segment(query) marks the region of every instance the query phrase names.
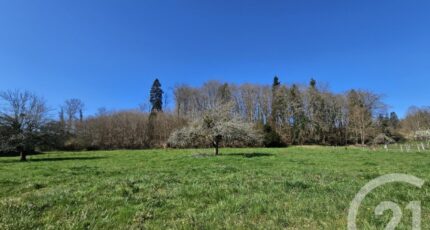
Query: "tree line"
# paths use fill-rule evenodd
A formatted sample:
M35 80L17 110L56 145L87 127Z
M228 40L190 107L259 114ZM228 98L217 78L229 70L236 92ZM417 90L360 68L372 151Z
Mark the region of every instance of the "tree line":
M371 143L380 130L380 125L377 121L378 116L390 116L399 122L396 114L385 115L387 106L381 101L381 96L372 92L363 90L351 90L342 94L331 93L327 88L317 86L317 82L313 78L307 86L294 84L290 85L281 84L279 78L275 77L272 85L257 85L253 84L231 85L215 81L211 81L198 88L185 86L180 86L175 89L176 112L178 117L188 120L194 120L209 110L213 109L220 103L228 101L233 104L235 117L239 117L248 122L252 123L265 134L265 146L277 146L311 144L333 145L364 144ZM389 127L384 134L398 138L398 127Z
M84 117L85 103L78 99L68 99L58 110L58 117L51 117L51 111L42 97L27 91L5 91L0 93L0 152L19 152L23 161L27 154L40 150L69 150L132 149L170 147L207 147L263 145L269 147L278 147L290 145L316 144L323 145L378 144L402 141L406 139L428 139L430 127L430 108L411 107L404 119L400 120L395 112L389 113L380 95L370 91L353 89L343 93L335 93L311 79L307 85L282 84L278 77L274 77L272 85L244 84L230 84L217 81L208 81L200 87L192 87L185 85L177 85L174 90L175 107L167 110L163 104L164 93L160 81L156 78L149 92L151 108L147 111L140 109L117 111L108 111L102 108L94 115Z

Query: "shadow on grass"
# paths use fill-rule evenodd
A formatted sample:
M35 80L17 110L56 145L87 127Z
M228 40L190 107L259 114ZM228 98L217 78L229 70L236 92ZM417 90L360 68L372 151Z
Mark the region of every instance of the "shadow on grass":
M4 153L0 153L0 158L5 157L19 157L20 155L19 153L15 152L8 152ZM44 154L41 152L34 152L32 153L28 153L27 156L38 155Z
M0 163L11 163L24 162L22 163L31 162L49 162L60 161L81 160L94 160L103 159L107 157L48 157L50 158L45 158L27 159L27 161L21 161L18 159L10 161L0 161Z
M260 157L264 157L271 156L274 154L266 153L229 153L217 155L211 154L199 153L201 154L195 154L192 156L197 158L212 157L226 157L224 156L231 157L236 157L238 156L247 158Z
M261 157L266 157L271 156L274 154L266 153L231 153L227 154L223 154L220 156L241 156L246 158Z

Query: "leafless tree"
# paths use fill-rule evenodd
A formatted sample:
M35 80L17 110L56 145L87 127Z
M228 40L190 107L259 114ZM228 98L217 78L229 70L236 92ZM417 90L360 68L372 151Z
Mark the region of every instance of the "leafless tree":
M369 91L358 91L352 90L347 94L348 100L348 109L349 129L353 135L357 144L360 139L362 145L364 145L369 137L369 133L371 133L373 122L376 114L382 113L379 110L385 109L385 105L381 102L381 96L376 94Z
M425 136L426 133L430 133L430 107L424 107L420 108L414 106L409 108L407 114L405 118L401 123L402 132L407 136L412 139L422 139L422 136Z
M74 133L76 129L76 125L78 121L81 122L83 121L83 111L85 107L84 103L79 99L73 98L74 99L69 99L65 101L64 105L60 108L64 111L66 117L67 125L67 129L70 133Z
M154 116L151 124L149 122L150 113L147 113L136 110L130 110L128 111L103 111L95 116L85 119L82 125L78 126L77 136L70 139L66 147L69 149L118 149L122 148L131 149L135 149L155 147L163 147L167 141L170 134L175 130L183 127L186 123L172 114L166 113L158 113ZM155 125L153 129L149 129L149 125Z
M1 148L5 151L18 151L21 157L21 161L25 161L27 154L33 152L40 142L40 138L42 134L41 131L42 126L48 121L48 110L46 105L44 99L28 91L22 91L16 90L14 91L6 91L0 93L1 106L0 113L0 124L2 132L1 139Z

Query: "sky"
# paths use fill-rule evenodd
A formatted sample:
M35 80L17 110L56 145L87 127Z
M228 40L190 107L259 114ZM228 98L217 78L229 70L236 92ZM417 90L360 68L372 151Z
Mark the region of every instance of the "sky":
M230 83L248 83L271 84L274 75L278 75L282 83L307 83L311 77L327 85L334 91L340 93L352 88L371 90L383 95L391 110L403 116L410 105L423 106L430 104L430 1L402 0L335 0L278 0L245 0L72 0L0 0L0 90L17 89L29 90L43 96L52 108L56 108L69 98L78 98L86 102L86 114L93 114L101 107L117 110L135 108L148 100L150 87L155 78L159 78L173 106L172 90L175 85L182 84L197 86L208 80L217 80Z

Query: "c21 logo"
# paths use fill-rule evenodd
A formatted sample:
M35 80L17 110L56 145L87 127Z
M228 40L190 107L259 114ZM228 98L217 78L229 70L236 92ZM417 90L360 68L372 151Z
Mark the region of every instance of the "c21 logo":
M361 204L365 197L375 189L379 187L388 183L398 182L407 183L416 187L421 188L425 181L412 175L402 174L386 174L388 175L381 176L371 181L361 188L361 189L356 195L352 202L351 202L348 214L348 230L357 230L356 221L357 216L359 208ZM398 204L390 201L382 201L375 209L375 215L381 215L387 210L391 210L393 214L392 218L385 228L386 230L390 230L395 229L400 222L402 217L402 213L401 209ZM412 211L412 229L417 230L421 229L421 205L420 201L411 201L405 208Z

